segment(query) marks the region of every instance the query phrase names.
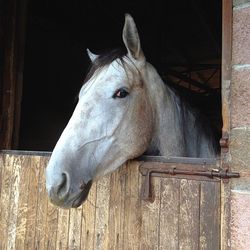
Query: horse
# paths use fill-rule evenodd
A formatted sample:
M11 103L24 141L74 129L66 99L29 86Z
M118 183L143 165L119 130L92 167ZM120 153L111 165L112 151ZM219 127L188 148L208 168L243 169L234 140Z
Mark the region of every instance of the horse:
M126 14L122 35L125 53L117 49L102 55L96 55L87 49L92 66L80 91L77 105L67 125L55 146L46 170L46 187L50 201L57 206L65 208L78 207L86 200L93 181L115 170L129 160L134 159L145 153L153 155L189 157L215 157L216 149L211 133L207 133L204 128L205 124L201 123L195 112L183 101L177 93L165 84L155 69L146 59L142 50L139 36L135 22L131 15Z

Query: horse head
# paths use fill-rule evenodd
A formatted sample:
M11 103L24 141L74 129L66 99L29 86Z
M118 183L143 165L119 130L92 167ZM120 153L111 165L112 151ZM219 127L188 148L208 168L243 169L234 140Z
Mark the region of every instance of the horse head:
M79 100L75 109L67 125L59 139L54 149L50 160L46 170L46 186L51 202L58 206L66 208L80 206L86 198L91 187L92 182L108 173L112 172L128 160L137 157L146 151L151 141L153 129L153 112L150 98L148 96L149 90L144 82L143 76L147 74L146 69L146 60L142 51L139 37L135 23L132 17L128 13L125 17L125 22L122 36L126 51L124 55L113 52L109 54L99 56L87 51L92 62L92 68L86 80L79 93Z

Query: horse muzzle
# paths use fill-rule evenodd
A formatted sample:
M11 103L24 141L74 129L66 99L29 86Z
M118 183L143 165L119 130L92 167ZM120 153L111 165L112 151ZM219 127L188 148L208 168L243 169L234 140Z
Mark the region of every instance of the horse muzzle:
M46 181L48 195L51 202L52 203L57 206L64 208L75 208L80 206L87 198L89 192L92 185L92 181L90 181L86 184L83 182L80 183L79 186L72 185L69 174L64 172L62 175L60 180L57 180L57 183L53 185L49 184Z

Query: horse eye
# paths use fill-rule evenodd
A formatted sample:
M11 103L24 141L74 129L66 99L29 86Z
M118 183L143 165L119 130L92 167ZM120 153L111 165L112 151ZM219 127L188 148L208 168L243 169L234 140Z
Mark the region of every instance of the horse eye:
M122 89L119 89L114 93L113 98L124 98L129 94L124 88L120 88Z

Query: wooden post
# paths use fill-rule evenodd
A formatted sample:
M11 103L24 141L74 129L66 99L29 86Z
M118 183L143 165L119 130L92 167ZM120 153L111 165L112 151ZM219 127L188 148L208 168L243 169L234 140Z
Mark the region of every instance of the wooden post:
M229 164L229 151L228 144L230 129L230 96L231 74L232 48L232 0L222 0L222 76L221 80L222 84L221 88L222 100L222 114L223 124L221 146L221 164L224 169L228 168ZM223 250L230 249L230 196L231 192L230 187L230 182L226 183L225 184L222 180L221 185L221 249Z
M17 147L18 140L21 106L22 86L22 82L24 59L24 46L25 36L26 20L27 0L21 2L16 0L11 0L9 1L5 1L6 7L4 14L3 30L4 34L4 55L2 83L0 97L0 148L5 149L11 149Z

